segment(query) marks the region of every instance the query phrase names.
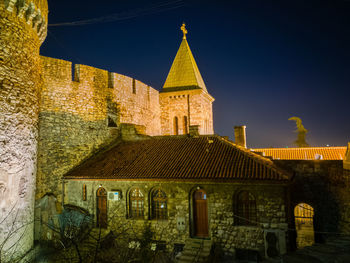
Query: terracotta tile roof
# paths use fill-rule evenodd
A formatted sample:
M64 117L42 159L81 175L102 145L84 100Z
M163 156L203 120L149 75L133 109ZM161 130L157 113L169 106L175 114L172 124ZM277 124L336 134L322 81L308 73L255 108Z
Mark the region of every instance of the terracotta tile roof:
M274 159L289 160L313 160L317 159L317 155L322 156L321 160L343 160L346 152L347 147L305 147L301 148L265 148L251 149L252 151L257 152L263 153L263 156L270 157Z
M90 159L64 176L67 179L145 179L160 180L164 179L185 180L216 180L220 181L235 180L265 180L286 181L290 179L291 175L281 170L274 165L272 161L223 139L217 136L200 136L196 138L184 136L165 136L161 137L154 137L145 140L128 142L123 142L109 150Z

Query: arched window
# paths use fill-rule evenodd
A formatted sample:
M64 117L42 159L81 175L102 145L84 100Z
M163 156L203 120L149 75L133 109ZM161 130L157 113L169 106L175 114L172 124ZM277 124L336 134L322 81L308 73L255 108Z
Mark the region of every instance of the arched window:
M253 195L247 191L241 191L237 196L236 212L237 218L235 219L238 225L256 225L257 220L256 201Z
M144 218L144 196L140 189L139 188L135 188L131 190L129 194L129 217L132 218Z
M155 189L152 193L151 197L152 219L167 219L167 198L165 192L160 189Z
M183 134L188 134L188 125L187 116L184 116L183 121Z
M178 117L175 116L174 119L174 135L178 135Z

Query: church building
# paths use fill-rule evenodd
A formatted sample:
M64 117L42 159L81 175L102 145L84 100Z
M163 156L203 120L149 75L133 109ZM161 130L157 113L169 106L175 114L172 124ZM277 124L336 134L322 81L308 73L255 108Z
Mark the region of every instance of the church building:
M288 227L287 187L292 177L290 173L275 166L272 161L213 133L212 103L214 99L208 92L187 42L185 25L182 24L183 38L163 88L159 94L161 130L160 136L149 136L140 132L133 126L121 124L121 138L64 175L62 199L65 204L81 207L93 215L96 226L109 229L114 232L125 231L124 226L132 227L141 233L146 223L151 224L152 230L156 233L157 241L165 244L170 251L194 238L201 238L221 246L228 253L234 254L237 248L255 250L265 256L265 238L267 231L276 234L280 241L278 254L286 250L286 231Z

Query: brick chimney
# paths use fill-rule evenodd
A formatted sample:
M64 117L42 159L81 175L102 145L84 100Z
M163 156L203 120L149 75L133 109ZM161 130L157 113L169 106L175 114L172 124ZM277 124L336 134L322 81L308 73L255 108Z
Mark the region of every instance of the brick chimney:
M192 138L193 137L199 136L199 125L190 125L189 128L189 134Z
M235 143L238 145L239 145L246 148L246 126L234 126Z

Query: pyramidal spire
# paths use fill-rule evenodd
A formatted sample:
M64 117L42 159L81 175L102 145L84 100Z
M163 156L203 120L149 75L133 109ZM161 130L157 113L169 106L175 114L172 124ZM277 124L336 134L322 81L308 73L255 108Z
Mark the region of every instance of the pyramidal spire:
M187 41L186 36L188 32L185 26L184 22L181 27L181 31L183 32L183 37L182 41L172 65L162 90L167 90L171 91L175 90L192 89L202 89L207 92L207 90L194 58Z

